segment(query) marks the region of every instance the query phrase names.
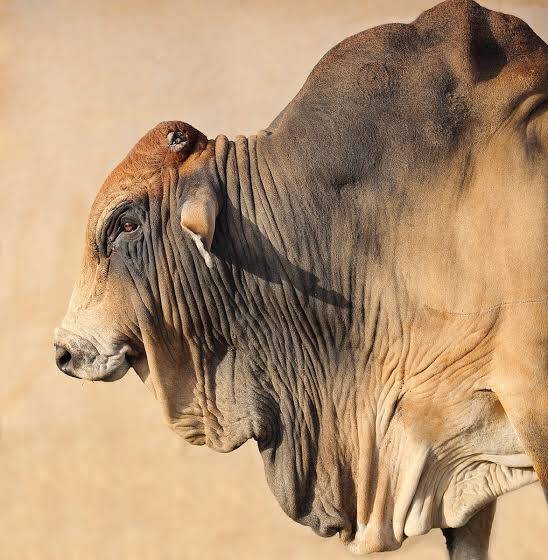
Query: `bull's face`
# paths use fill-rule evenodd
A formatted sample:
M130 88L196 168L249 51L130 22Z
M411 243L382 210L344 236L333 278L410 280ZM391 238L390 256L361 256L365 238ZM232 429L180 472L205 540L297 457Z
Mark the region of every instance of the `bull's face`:
M190 358L184 335L186 318L178 305L182 299L178 253L182 235L193 240L207 262L219 206L215 182L216 177L212 147L204 135L185 123L167 122L160 124L142 139L108 178L96 198L88 222L84 257L80 275L73 293L68 312L55 334L56 361L59 368L68 375L87 380L113 381L120 379L132 365L143 379L147 378L152 368L161 368L166 372L190 368Z

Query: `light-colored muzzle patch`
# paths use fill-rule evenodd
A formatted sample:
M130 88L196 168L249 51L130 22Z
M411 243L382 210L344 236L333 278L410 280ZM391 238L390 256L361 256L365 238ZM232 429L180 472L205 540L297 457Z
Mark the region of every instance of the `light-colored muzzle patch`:
M123 377L130 367L128 356L130 347L126 344L107 352L102 352L90 341L78 335L63 328L59 328L55 330L54 341L57 367L64 373L70 376L86 380L114 381Z

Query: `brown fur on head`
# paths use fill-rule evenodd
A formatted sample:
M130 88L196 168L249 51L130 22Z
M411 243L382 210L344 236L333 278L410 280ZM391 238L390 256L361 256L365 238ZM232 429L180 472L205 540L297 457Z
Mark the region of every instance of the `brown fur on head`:
M134 198L157 195L167 182L184 172L183 165L188 169L195 165L198 157L208 145L207 137L189 124L178 121L165 121L160 123L141 138L126 156L108 176L97 195L90 212L88 232L93 235L101 216L112 201L121 195Z

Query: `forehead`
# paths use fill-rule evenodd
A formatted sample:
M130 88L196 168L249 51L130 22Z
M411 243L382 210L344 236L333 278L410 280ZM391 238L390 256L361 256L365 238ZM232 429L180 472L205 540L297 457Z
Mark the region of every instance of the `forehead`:
M203 135L186 123L179 121L167 121L161 123L145 134L109 175L97 194L90 213L88 225L93 230L105 217L113 209L123 202L139 200L146 196L162 190L164 181L177 176L177 170L184 160L196 142L202 140ZM172 133L179 133L189 138L188 147L174 151L170 144Z

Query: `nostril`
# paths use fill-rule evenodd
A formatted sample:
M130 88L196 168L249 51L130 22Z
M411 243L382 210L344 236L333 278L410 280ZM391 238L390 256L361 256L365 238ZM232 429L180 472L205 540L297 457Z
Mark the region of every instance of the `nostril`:
M70 361L71 357L71 353L66 350L64 350L61 354L59 358L59 362L62 366L66 364Z
M70 361L72 357L70 352L62 346L56 345L56 363L58 367L61 371L65 372Z

